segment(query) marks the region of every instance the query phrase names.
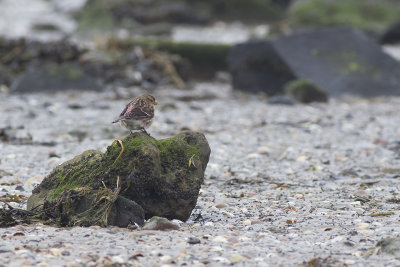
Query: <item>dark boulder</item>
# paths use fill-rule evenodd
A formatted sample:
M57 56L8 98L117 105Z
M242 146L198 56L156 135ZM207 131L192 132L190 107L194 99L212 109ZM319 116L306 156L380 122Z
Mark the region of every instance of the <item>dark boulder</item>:
M400 42L400 21L398 21L390 26L382 35L379 40L381 44L399 44Z
M253 41L237 45L232 48L228 56L228 67L232 75L232 80L234 88L250 92L264 92L271 95L282 93L283 87L287 82L296 78L290 68L285 63L283 58L278 54L274 45L271 41L264 40L260 41Z
M228 64L233 80L233 86L237 89L253 92L263 91L270 95L282 94L284 85L288 82L295 79L307 79L331 96L339 96L345 94L350 94L365 97L372 97L386 95L400 95L400 65L395 59L384 53L377 43L362 32L354 29L339 27L333 28L323 28L315 30L300 31L288 36L284 36L269 40L255 41L237 45L230 51L228 58Z
M95 79L84 72L82 68L76 64L70 63L66 63L60 64L54 63L52 64L46 64L37 68L32 68L25 72L15 79L11 85L11 92L25 93L34 92L51 92L69 90L93 90L98 91L102 89L101 87Z

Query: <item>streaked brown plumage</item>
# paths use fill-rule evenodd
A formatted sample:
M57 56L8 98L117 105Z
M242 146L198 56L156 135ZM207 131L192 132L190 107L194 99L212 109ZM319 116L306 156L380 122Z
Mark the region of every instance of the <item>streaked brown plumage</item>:
M112 122L115 123L120 122L122 126L130 130L131 132L135 130L139 130L147 133L145 129L149 127L152 123L154 118L154 106L158 104L154 97L148 94L143 94L133 99L130 103L127 104L125 108L121 113L118 119Z

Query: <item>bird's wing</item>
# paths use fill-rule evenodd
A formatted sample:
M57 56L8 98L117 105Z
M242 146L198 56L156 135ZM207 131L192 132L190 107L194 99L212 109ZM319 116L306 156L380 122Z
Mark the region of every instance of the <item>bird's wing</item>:
M115 120L111 123L116 123L120 121L120 120L124 118L124 114L125 114L127 110L129 105L128 104L120 114L118 118L118 119Z
M119 117L122 117L126 112L128 108L128 104L120 114Z
M122 114L121 112L120 118L129 119L139 119L150 118L154 116L154 110L151 108L146 106L140 107L139 107L130 106L126 108Z

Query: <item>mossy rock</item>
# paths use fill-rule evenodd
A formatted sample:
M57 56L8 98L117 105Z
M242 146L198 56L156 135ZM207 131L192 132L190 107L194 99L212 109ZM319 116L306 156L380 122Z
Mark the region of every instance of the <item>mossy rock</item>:
M85 226L98 225L102 226L113 225L121 227L125 227L131 224L137 224L141 226L144 224L144 212L141 206L135 202L120 195L120 187L113 190L107 188L103 188L96 190L86 187L70 189L65 190L57 197L56 201L46 201L43 206L44 214L48 215L41 219L50 219L60 226Z
M326 92L319 88L311 82L309 80L303 79L299 79L297 80L291 81L287 83L284 87L284 90L285 94L289 95L296 99L298 101L303 103L320 102L327 102L328 97Z
M121 51L127 51L132 50L137 46L138 46L155 51L163 51L173 55L178 55L189 62L193 70L193 74L191 74L197 78L209 78L214 77L216 71L225 70L227 69L227 65L226 60L232 45L228 44L208 43L179 42L161 39L148 39L144 38L136 39L129 38L123 39L110 38L107 43L107 47L109 50L114 49ZM187 65L179 64L182 66L176 66L177 71L181 74L183 72L180 68L187 68Z
M57 202L67 191L81 188L88 188L94 192L106 188L110 189L118 188L118 195L138 204L143 208L146 219L156 215L170 219L187 220L196 204L199 191L204 178L204 173L210 154L210 148L206 139L203 134L195 132L183 132L175 136L167 139L157 140L144 133L135 133L122 140L123 149L118 142L108 147L104 154L98 151L92 150L87 151L71 160L64 163L54 169L33 192L32 196L28 200L28 210L34 210L48 202Z
M349 26L363 30L379 33L383 31L387 27L398 19L400 11L400 6L393 1L387 0L337 0L333 1L325 0L311 0L307 1L300 1L293 5L289 13L289 19L294 27L298 28L307 27L338 26Z
M234 21L239 20L247 22L259 22L272 21L280 19L284 16L284 10L283 6L275 2L288 2L290 1L258 0L184 0L152 0L148 1L126 0L103 1L101 0L88 0L85 5L77 16L78 30L83 31L96 30L107 31L111 31L120 27L137 32L144 25L162 23L179 24L206 24L210 22L223 20L228 21Z

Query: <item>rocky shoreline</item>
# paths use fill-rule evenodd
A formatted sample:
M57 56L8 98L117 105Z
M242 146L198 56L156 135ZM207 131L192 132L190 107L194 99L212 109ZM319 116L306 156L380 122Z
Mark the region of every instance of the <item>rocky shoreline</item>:
M192 91L159 90L154 93L159 103L154 124L149 130L155 138L164 138L182 129L189 129L205 133L212 152L198 201L190 219L185 223L176 221L180 226L179 230L167 231L91 227L57 228L41 225L23 225L0 229L2 239L0 264L7 266L50 264L71 266L116 264L120 266L181 265L201 266L207 264L214 266L233 264L240 266L294 265L320 263L335 266L370 266L383 264L399 265L397 248L391 250L377 242L388 237L396 238L400 235L398 217L398 179L400 171L399 124L398 109L400 102L398 97L363 100L353 98L331 99L328 103L285 105L268 104L266 97L233 92L228 84L197 84ZM7 128L0 143L1 199L5 200L18 195L9 205L22 207L33 188L57 165L88 149L103 149L117 137L126 136L127 132L109 123L117 115L127 99L117 99L112 92L94 93L63 92L54 94L1 95L0 100L0 113L9 115L0 117L0 129ZM31 139L32 144L17 143L21 140ZM15 137L12 141L6 141L5 134ZM39 145L45 141L53 145Z

